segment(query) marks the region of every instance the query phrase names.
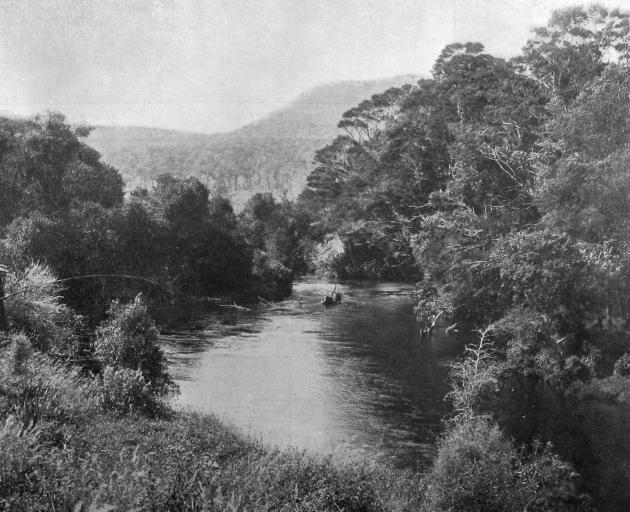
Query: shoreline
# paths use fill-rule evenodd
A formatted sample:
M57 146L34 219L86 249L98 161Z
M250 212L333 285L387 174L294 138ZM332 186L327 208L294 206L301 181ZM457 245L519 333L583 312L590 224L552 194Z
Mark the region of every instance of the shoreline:
M249 440L211 415L170 410L155 418L133 414L118 416L109 414L83 415L38 428L39 439L58 437L64 441L56 445L49 442L15 443L3 458L19 459L22 471L12 483L12 492L7 493L6 480L0 487L0 503L8 505L10 510L111 510L195 510L417 510L421 506L423 485L420 475L393 469L366 459L342 458L337 454L318 456L291 449L271 449Z

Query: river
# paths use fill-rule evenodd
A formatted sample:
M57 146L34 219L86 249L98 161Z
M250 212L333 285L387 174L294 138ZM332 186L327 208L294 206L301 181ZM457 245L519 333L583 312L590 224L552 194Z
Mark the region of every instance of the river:
M333 289L329 283L307 280L296 283L290 299L273 305L259 305L248 311L238 310L235 325L219 325L210 319L202 330L163 336L173 375L180 387L176 407L210 412L249 435L270 445L289 446L324 453L334 450L358 451L373 457L382 457L399 466L414 468L425 468L434 455L436 438L443 430L442 418L450 412L444 396L448 391L448 363L461 352L461 342L451 336L435 333L429 341L421 342L413 311L411 287L392 283L355 283L338 285L345 300L338 306L326 308L320 304L321 295Z

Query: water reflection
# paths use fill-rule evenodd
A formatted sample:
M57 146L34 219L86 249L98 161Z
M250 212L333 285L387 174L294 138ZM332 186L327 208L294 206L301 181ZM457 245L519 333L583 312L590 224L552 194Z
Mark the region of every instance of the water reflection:
M448 411L448 404L442 399L448 390L446 364L462 347L456 339L436 336L428 343L420 343L408 286L384 283L348 284L336 288L345 296L340 306L325 309L319 303L321 295L333 287L322 282L300 282L289 300L271 307L262 306L248 312L239 312L237 326L212 326L203 331L164 337L172 364L172 370L181 388L178 405L212 412L245 431L270 443L327 452L340 446L387 457L405 466L422 467L433 457L435 437L443 430L441 420Z

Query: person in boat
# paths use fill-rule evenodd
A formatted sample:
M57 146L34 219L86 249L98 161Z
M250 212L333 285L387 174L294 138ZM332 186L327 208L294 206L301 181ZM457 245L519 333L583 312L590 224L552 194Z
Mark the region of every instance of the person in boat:
M342 294L338 292L330 295L326 295L321 298L321 302L324 306L328 306L337 305L341 303L342 299Z
M325 306L331 306L335 304L333 297L326 295L321 298L321 304Z

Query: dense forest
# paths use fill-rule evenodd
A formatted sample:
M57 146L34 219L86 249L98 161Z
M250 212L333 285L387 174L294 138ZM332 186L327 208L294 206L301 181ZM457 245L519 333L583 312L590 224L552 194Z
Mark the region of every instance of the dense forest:
M8 510L225 510L626 511L630 504L630 308L628 290L630 286L630 13L595 6L556 11L546 27L536 28L520 55L508 60L489 55L480 43L452 43L436 58L431 77L372 95L342 115L338 136L315 152L306 187L295 203L263 192L252 196L240 213L197 178L159 173L148 186L125 192L122 175L85 142L89 128L70 126L59 113L26 120L0 119L0 273L4 287L0 320L0 479L0 508ZM335 278L384 278L414 282L419 344L437 329L457 330L467 344L461 358L451 365L453 415L446 419L434 464L424 472L397 471L382 464L270 450L243 439L215 420L171 411L164 400L175 391L151 314L167 317L196 298L213 297L228 303L286 298L297 273L324 272Z
M1 119L2 153L0 183L0 255L5 265L18 274L28 272L34 262L45 262L64 283L63 297L68 304L92 319L100 319L113 298L131 298L141 291L157 306L180 305L187 296L227 296L239 301L255 298L278 299L288 294L300 251L292 205L287 202L277 202L269 194L252 197L238 217L229 202L219 196L210 197L208 189L195 178L177 178L168 174L158 175L151 189L134 189L125 199L121 173L100 161L100 154L81 141L89 129L69 127L61 114L49 114L29 121ZM266 231L274 231L274 237L263 236Z
M417 280L417 315L426 336L438 318L454 328L477 329L480 340L468 347L468 357L454 368L453 400L457 414L441 447L433 477L437 489L433 497L435 510L521 510L530 506L504 504L514 498L495 493L497 488L519 488L517 469L515 455L505 444L510 437L531 457L553 457L543 448L547 442L583 475L586 488L605 510L627 510L630 448L626 434L630 417L628 366L630 358L629 306L630 266L628 210L630 206L630 150L629 13L594 7L556 11L547 26L536 29L520 55L508 61L488 54L478 42L446 46L434 64L432 78L378 94L346 112L338 125L347 132L315 153L316 167L299 202L320 214L323 231L337 234L341 248L324 260L339 277L380 277ZM551 478L560 478L562 468L549 458L544 464L553 469ZM548 509L564 509L558 503Z

